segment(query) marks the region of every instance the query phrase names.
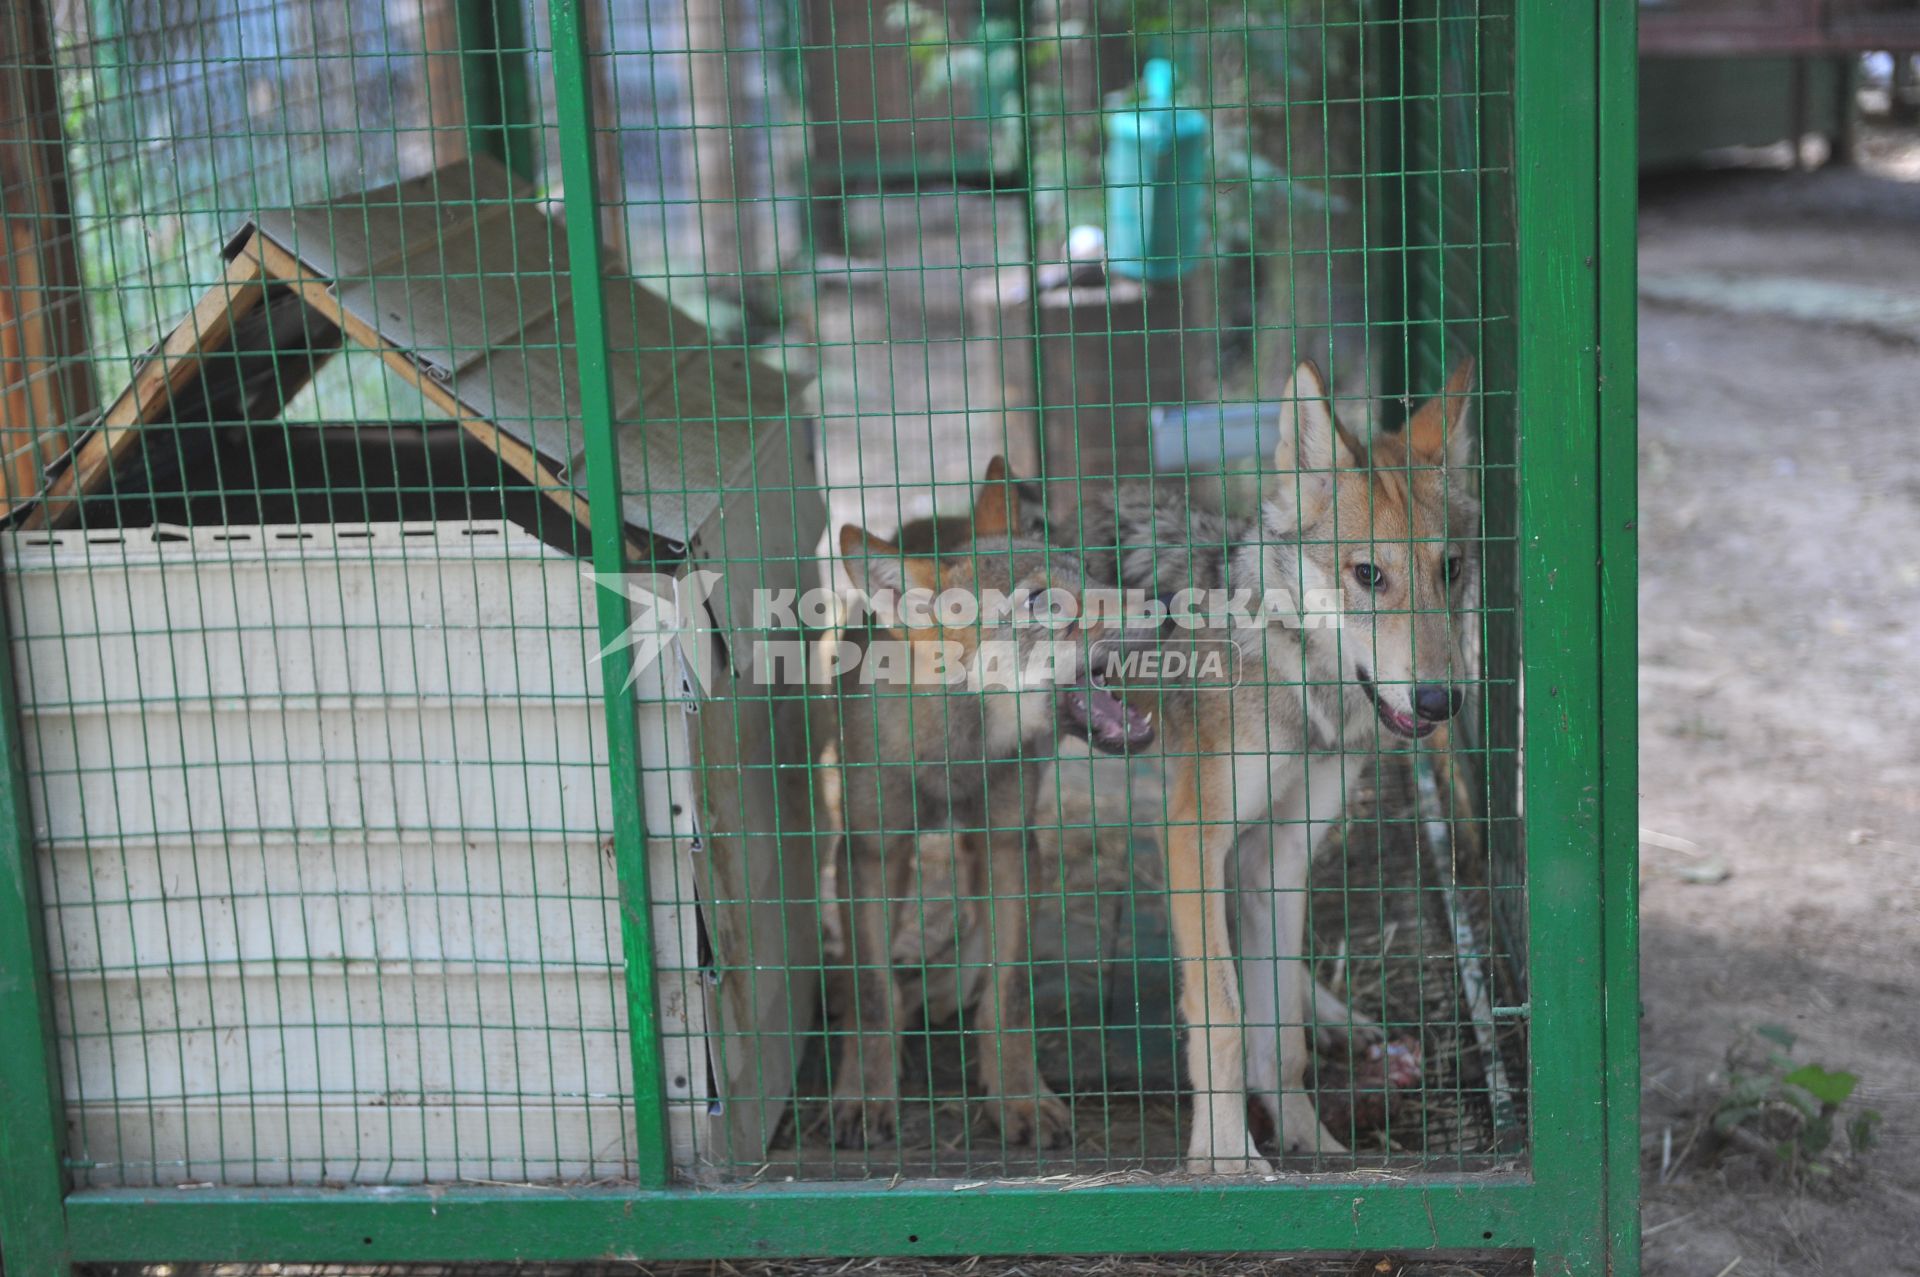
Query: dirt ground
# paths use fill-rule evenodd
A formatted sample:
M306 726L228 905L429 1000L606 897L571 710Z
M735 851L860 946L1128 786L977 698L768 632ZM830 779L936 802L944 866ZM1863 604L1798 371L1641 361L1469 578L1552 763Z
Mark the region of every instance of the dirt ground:
M1920 432L1920 341L1899 308L1920 295L1920 139L1872 138L1861 169L1804 175L1743 172L1649 182L1642 199L1641 422L1641 649L1646 1272L1657 1275L1769 1274L1920 1273L1920 812ZM1861 1100L1885 1115L1882 1145L1835 1185L1803 1191L1762 1174L1759 1156L1722 1157L1684 1144L1724 1088L1725 1051L1746 1029L1775 1023L1798 1035L1795 1057L1859 1075Z

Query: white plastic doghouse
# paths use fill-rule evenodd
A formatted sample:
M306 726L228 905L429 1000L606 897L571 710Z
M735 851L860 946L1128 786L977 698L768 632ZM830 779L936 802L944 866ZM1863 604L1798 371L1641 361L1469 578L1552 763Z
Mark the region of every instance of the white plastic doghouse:
M33 530L0 536L78 1184L105 1185L588 1181L633 1175L632 1090L595 596L582 562L506 521L117 528L59 526L140 453L125 444L189 383L176 366L232 338L233 311L202 303L53 473ZM781 1116L800 1038L814 1027L818 929L803 689L747 661L751 590L810 587L824 516L788 379L640 288L615 290L608 309L630 356L615 372L627 536L654 549L656 571L721 573L703 637L716 675L705 696L688 695L675 662L651 665L634 685L673 1151L682 1171L756 1157ZM311 307L319 329L373 346L471 434L579 518L580 438L563 235L491 170L475 168L321 207L259 215L228 247L267 272L215 288L228 301L243 287Z

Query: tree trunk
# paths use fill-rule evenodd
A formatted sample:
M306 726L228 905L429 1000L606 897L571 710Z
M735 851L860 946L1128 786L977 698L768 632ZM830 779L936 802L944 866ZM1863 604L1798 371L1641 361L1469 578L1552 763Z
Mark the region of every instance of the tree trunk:
M734 110L731 15L725 0L685 0L688 76L695 195L701 239L701 257L707 292L725 303L737 306L743 301L741 273L744 267L736 201L741 191L733 153Z
M610 20L610 6L604 2L587 4L584 34L588 50L593 138L597 189L592 195L600 217L603 249L616 260L620 270L630 272L634 261L627 214L629 199L622 150L624 133L618 98L614 30Z
M89 369L84 358L88 348L84 293L68 196L63 139L47 12L41 0L21 0L0 10L0 64L13 69L0 80L0 212L6 235L0 239L0 514L39 489L43 463L65 448L67 427L83 418L95 404Z

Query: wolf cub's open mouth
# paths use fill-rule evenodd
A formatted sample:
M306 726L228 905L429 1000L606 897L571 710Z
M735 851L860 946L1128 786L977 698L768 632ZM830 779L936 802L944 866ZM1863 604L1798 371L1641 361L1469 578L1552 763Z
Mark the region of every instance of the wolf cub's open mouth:
M1058 703L1062 724L1066 730L1087 740L1095 747L1109 753L1122 754L1147 746L1153 739L1155 730L1151 715L1129 705L1098 676L1090 676L1061 694Z
M1411 714L1401 712L1388 705L1377 693L1368 672L1363 670L1356 670L1359 681L1375 708L1378 717L1392 732L1410 739L1423 738L1433 732L1440 724L1435 721L1420 720Z

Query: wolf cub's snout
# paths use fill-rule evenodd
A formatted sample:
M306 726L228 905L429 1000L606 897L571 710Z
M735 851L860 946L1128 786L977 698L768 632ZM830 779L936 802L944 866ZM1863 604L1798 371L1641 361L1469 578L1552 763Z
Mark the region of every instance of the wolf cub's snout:
M1435 723L1444 722L1459 713L1464 704L1465 692L1455 685L1421 684L1414 689L1414 702L1417 714L1423 720Z

